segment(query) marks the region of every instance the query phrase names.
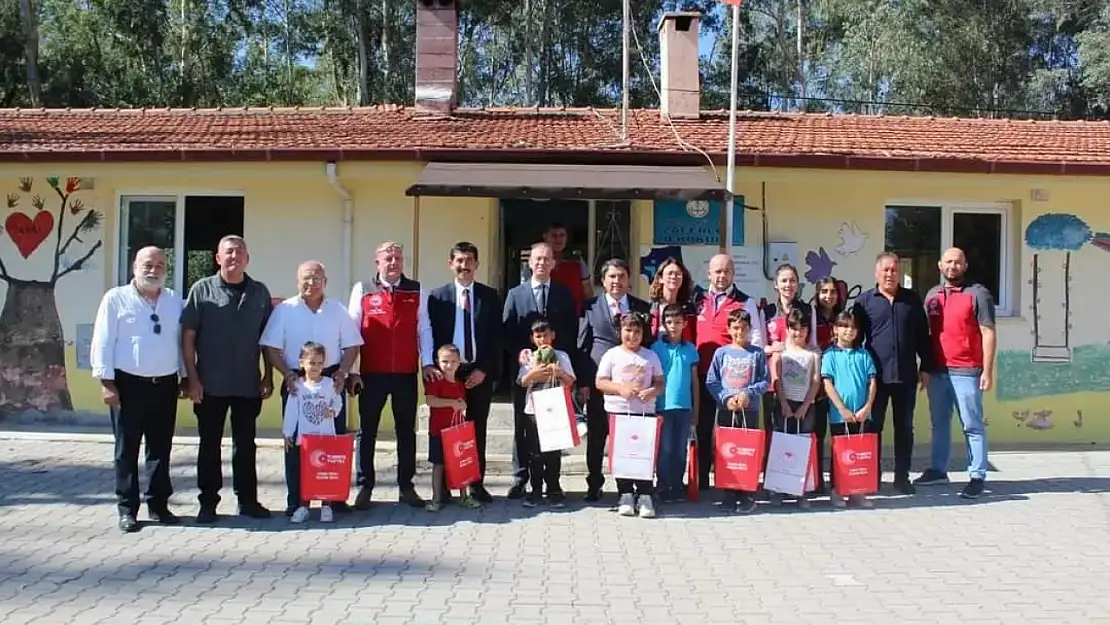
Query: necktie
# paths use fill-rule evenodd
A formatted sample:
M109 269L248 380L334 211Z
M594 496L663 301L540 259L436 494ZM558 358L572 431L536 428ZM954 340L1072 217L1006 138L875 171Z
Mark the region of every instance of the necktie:
M620 326L621 311L619 302L613 301L610 305L611 312L615 328Z
M542 284L538 286L537 299L537 307L541 315L547 316L547 296L546 292L547 284Z
M470 290L464 288L462 292L463 302L463 315L464 357L465 362L473 362L474 358L474 343L472 331L472 316L470 298Z

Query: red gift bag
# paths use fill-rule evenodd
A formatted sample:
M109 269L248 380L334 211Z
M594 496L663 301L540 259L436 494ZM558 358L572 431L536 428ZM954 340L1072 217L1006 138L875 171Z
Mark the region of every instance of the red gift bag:
M741 428L717 426L714 431L714 483L717 488L753 492L758 490L765 449L765 434L762 429L752 428Z
M814 433L811 437L810 457L806 476L805 489L807 493L816 491L817 478L821 469L818 465L818 445L821 444Z
M845 435L832 437L833 468L836 493L843 495L865 495L877 492L879 487L878 444L878 434L864 433L857 435Z
M300 500L305 501L345 501L349 498L354 451L354 435L323 435L303 434L300 440Z
M443 447L444 469L448 489L461 489L465 488L481 479L479 462L474 423L470 421L465 421L441 431L441 438Z
M699 478L698 451L695 441L690 441L688 449L687 499L689 502L696 502L700 500Z

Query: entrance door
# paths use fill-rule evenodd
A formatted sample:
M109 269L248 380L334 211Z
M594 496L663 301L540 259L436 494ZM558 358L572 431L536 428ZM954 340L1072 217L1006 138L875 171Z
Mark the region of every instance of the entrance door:
M528 260L532 244L542 240L543 234L551 224L558 223L566 227L568 234L568 242L563 256L589 262L589 202L574 200L501 200L501 220L505 250L502 295L509 289L530 279Z

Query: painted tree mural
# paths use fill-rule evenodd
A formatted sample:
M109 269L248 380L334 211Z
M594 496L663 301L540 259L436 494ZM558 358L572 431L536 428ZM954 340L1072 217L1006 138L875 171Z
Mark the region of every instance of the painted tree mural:
M73 409L66 373L65 340L56 301L56 287L61 279L82 269L103 245L99 232L103 219L102 213L86 205L81 198L82 180L76 177L48 177L39 185L33 178L20 178L17 188L6 195L6 205L9 212L3 223L3 235L9 237L18 254L26 261L38 254L52 254L45 263L31 263L43 277L35 278L20 275L0 258L0 278L8 285L0 320L0 412L19 412L30 410L46 412Z

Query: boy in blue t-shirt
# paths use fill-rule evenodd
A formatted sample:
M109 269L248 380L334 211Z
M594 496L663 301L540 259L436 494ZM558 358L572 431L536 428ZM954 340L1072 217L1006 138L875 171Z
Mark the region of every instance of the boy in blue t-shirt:
M663 502L672 502L682 499L683 473L686 467L688 443L698 410L699 393L697 372L698 356L696 346L682 338L686 322L683 307L676 304L669 304L662 309L663 340L655 341L651 348L659 358L663 368L665 379L664 393L657 398L657 409L663 418L659 453L657 461L657 482L656 491Z
M870 353L860 347L862 337L857 319L849 309L840 313L834 323L835 344L827 349L822 357L821 374L830 404L829 417L830 431L833 437L865 432L877 391L876 368ZM829 485L832 491L831 500L834 507L845 507L846 501L835 489L835 477L831 477ZM851 495L848 501L861 507L872 507L871 502L862 495Z

